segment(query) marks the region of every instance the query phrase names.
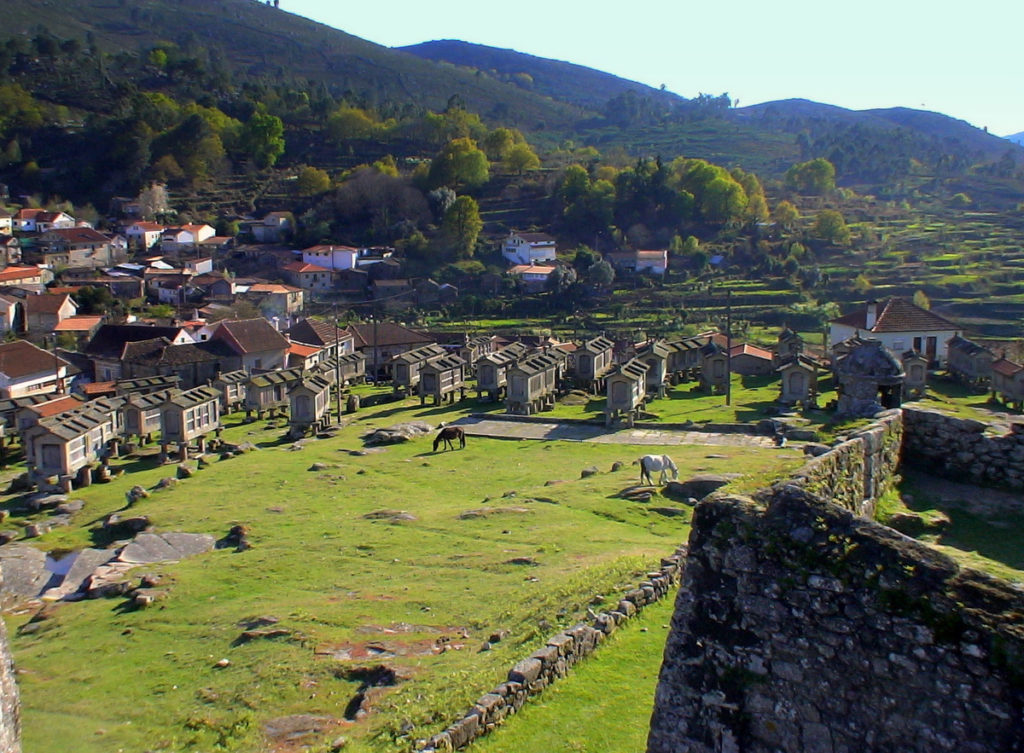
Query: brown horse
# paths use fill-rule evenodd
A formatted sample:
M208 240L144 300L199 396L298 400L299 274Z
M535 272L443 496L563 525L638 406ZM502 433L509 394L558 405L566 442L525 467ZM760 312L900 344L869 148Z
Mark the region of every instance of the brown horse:
M466 442L465 433L461 427L455 426L443 427L436 437L433 444L433 451L437 453L439 445L443 442L447 445L446 449L455 449L453 441L457 439L460 444L460 448L465 448Z

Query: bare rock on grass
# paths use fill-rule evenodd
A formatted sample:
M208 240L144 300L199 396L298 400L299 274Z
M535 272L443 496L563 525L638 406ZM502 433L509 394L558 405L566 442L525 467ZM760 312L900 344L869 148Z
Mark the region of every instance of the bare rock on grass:
M671 507L662 507L654 507L648 508L653 512L668 517L683 517L687 515L687 510L683 508Z
M318 472L327 470L329 467L326 463L320 462L315 462L310 466L308 470L312 472Z
M518 514L528 514L532 511L524 507L488 507L464 511L457 517L461 520L491 517L495 515Z
M303 715L291 715L270 720L264 723L264 731L271 740L280 742L293 741L312 735L321 734L337 723L335 719L325 716Z
M701 499L729 483L730 477L725 475L711 474L701 474L684 481L671 481L665 486L664 493L668 496L685 499L691 497Z
M592 466L582 470L580 476L582 478L586 478L598 474L599 472L596 466Z
M394 523L404 521L412 521L417 520L417 517L405 511L393 510L378 510L363 515L363 518L369 520L383 520Z
M399 423L383 429L375 429L363 437L364 443L369 446L387 444L394 444L412 440L433 432L435 426L421 421Z
M540 564L538 561L531 557L515 557L506 561L505 564L528 566L539 566Z

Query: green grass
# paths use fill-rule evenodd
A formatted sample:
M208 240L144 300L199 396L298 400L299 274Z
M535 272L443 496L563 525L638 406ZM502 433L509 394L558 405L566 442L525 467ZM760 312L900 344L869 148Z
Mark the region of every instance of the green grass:
M669 623L674 605L674 597L670 596L648 608L637 618L615 634L590 658L576 667L566 679L545 691L494 732L473 745L473 750L482 753L642 753L646 748L648 726Z
M255 442L261 449L227 461L216 461L193 477L138 503L131 512L150 516L158 530L225 534L232 524L246 524L255 548L242 554L223 549L178 563L141 568L163 575L168 597L147 610L126 610L121 599L64 604L33 634L17 634L29 614L9 616L22 693L25 750L111 751L262 750L265 720L294 712L341 718L358 685L343 673L351 664L323 656L325 651L379 642L397 656L384 658L410 677L375 701L376 712L357 724L340 721L322 740L343 733L352 740L347 750L407 750L410 743L402 725L411 725L416 738L431 735L504 677L506 669L561 626L578 622L595 593L616 596L688 537L687 518L666 518L648 509L656 504L627 503L616 494L637 480L631 461L650 447L470 438L465 450L433 454L429 437L364 456L351 456L365 430L406 420L449 421L459 413L406 402L364 411L334 439L313 441L297 452L283 439L284 427L233 423L225 433L229 440ZM71 549L93 543L95 523L123 506L124 491L135 483L150 488L174 470L145 458L127 458L128 476L75 493L87 503L69 527L55 530L37 542L47 549ZM703 446L673 448L681 473L741 471L737 489L753 489L800 461L769 450L716 448L712 458ZM246 622L261 616L273 616L288 636L236 644ZM365 514L384 509L407 511L415 521L367 520ZM476 652L487 635L498 629L510 630L510 637L485 654ZM440 636L449 636L462 650L431 651ZM593 464L602 473L580 480L580 470ZM608 472L616 459L627 463L622 472ZM327 471L307 471L313 462L327 463ZM459 518L470 510L485 510L481 517ZM532 565L510 564L514 558L530 558Z

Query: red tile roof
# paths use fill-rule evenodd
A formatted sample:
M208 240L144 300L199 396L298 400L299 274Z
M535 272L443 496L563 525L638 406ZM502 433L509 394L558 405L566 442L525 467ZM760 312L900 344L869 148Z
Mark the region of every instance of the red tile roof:
M991 364L992 371L1006 377L1012 377L1024 369L1024 366L1008 360L1004 358L1001 358Z
M284 266L282 270L294 273L312 273L319 272L330 273L329 269L320 266L299 261L296 261Z
M24 340L19 340L9 343L0 344L0 372L9 378L15 379L45 372L52 372L61 367L68 367L68 362Z
M52 416L66 411L81 407L83 402L74 396L61 396L49 401L32 406L29 408L41 418Z
M856 311L833 320L832 322L875 333L893 332L940 331L958 330L959 326L932 312L917 306L907 299L894 297L883 303L877 304L877 316L873 327L867 328L867 305Z
M57 324L54 329L55 332L65 331L74 332L87 332L99 326L103 322L103 317L98 315L76 315L67 318Z
M289 346L288 350L289 354L293 354L297 356L308 357L321 351L323 349L317 346L302 344L303 343L292 342Z
M8 267L0 272L0 283L41 276L41 270L36 267Z
M287 339L272 326L266 319L258 318L246 320L222 321L214 333L214 337L225 341L234 349L241 354L262 352L270 350L286 350L289 344Z
M93 243L98 244L109 243L110 239L101 233L91 228L85 227L76 227L72 228L58 228L47 231L44 237L53 237L55 236L68 243Z
M729 351L730 357L736 357L740 355L748 355L768 360L772 360L772 355L770 352L747 343L735 345Z

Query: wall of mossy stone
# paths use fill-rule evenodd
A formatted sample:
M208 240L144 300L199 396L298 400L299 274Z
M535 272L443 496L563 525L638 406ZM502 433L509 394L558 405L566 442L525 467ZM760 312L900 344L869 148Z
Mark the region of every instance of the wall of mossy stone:
M20 705L13 664L8 642L5 624L0 616L0 753L20 753Z
M996 435L990 433L988 425L979 421L952 417L937 412L909 408L904 410L905 435L904 458L908 465L921 468L935 475L966 483L1024 491L1024 422L1013 423L1007 433Z
M871 520L871 492L880 492L898 468L900 421L892 416L804 467L791 482L778 484L750 498L724 496L703 501L697 508L652 716L647 753L818 753L905 752L1010 753L1024 751L1024 593L1003 580L963 568L946 555ZM912 433L917 425L908 421L905 432Z
M851 434L847 440L839 444L826 453L810 460L794 474L788 483L803 488L824 500L865 517L873 518L877 499L894 485L900 461L902 443L905 434L901 411L893 410L881 413L872 424Z

